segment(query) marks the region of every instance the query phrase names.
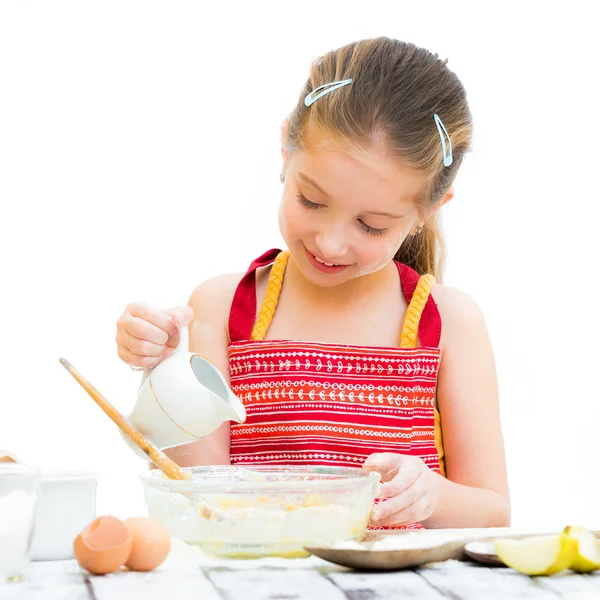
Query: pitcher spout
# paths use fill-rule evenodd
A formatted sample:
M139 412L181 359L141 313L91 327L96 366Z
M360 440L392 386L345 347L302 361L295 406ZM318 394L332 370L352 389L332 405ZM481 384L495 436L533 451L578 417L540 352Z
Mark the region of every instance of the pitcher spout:
M191 366L194 373L199 382L212 392L215 401L220 407L220 411L223 421L228 420L243 424L246 420L246 410L243 404L240 400L232 391L227 384L219 370L205 357L198 355L192 355L190 361Z
M241 424L245 422L247 417L246 411L245 407L238 397L231 392L229 392L227 402L234 416L231 420L237 423Z

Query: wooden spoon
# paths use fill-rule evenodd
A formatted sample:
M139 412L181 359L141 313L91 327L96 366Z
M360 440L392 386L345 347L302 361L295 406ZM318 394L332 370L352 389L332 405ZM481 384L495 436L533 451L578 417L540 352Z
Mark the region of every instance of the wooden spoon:
M191 480L192 476L190 472L185 471L155 446L105 399L100 392L96 389L65 359L61 357L60 362L88 393L100 407L133 442L171 479L186 480Z

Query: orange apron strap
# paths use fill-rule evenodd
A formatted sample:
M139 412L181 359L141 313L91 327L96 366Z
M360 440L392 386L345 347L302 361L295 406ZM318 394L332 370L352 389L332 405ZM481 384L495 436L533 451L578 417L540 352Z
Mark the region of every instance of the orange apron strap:
M250 340L263 340L270 325L275 312L283 282L284 274L290 254L289 249L279 253L276 258L271 269L264 299L257 319L251 333Z
M418 332L421 317L429 298L431 290L435 282L433 275L428 274L420 277L414 291L406 312L401 332L400 345L401 348L414 348L417 346Z
M434 276L428 274L420 277L417 284L407 309L402 329L401 336L400 347L405 348L415 348L417 344L419 326L422 314L429 299L431 290L435 282ZM438 410L434 406L434 436L435 446L438 454L440 473L444 476L446 475L441 421L441 416Z
M440 474L446 478L445 459L445 454L443 444L443 440L441 424L441 417L439 412L434 406L434 440L439 459Z

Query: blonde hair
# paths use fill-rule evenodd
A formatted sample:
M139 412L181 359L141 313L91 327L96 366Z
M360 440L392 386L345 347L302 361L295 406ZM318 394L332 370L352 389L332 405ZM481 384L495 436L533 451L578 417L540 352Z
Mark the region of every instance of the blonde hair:
M351 149L370 150L382 143L390 155L425 174L427 183L418 200L418 205L423 214L437 205L451 186L472 140L472 120L463 85L457 77L436 54L410 43L385 37L380 37L351 43L314 60L297 104L288 119L285 147L290 153L307 147L305 133L309 120L331 140ZM426 220L422 233L408 236L395 255L396 260L408 265L420 274L431 273L439 282L442 278L445 250L441 231L436 213ZM443 166L441 141L433 114L439 114L451 140L453 161L449 167ZM304 104L305 96L324 84L352 78L352 83L326 94L309 107Z

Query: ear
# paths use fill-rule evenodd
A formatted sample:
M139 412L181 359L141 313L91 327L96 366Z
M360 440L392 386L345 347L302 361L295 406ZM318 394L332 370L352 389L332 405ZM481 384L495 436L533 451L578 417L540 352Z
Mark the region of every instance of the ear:
M455 187L451 186L448 191L438 203L432 208L428 209L425 213L421 215L422 220L425 221L430 217L437 213L438 210L453 198L454 194L454 188Z
M454 186L451 186L447 192L443 197L436 205L433 209L432 212L433 213L437 212L440 208L450 201L454 197L455 189L454 191Z
M446 194L443 198L440 204L440 207L444 205L448 202L453 199L455 191L454 186L453 187L452 185Z

